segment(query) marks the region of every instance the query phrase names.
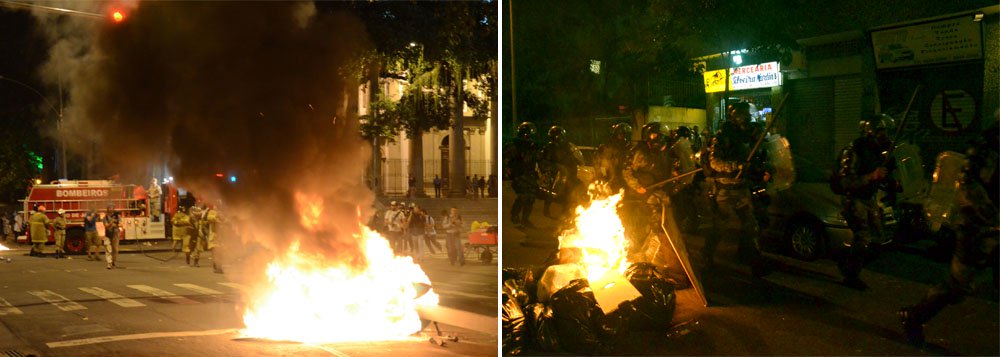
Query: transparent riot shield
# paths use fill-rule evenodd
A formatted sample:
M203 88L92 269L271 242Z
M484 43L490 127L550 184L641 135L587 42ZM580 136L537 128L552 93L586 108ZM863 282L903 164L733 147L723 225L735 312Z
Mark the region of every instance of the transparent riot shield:
M928 196L924 204L924 208L931 226L931 230L936 232L941 226L949 222L956 213L957 207L957 188L965 158L962 154L952 151L944 151L937 156L936 164L932 182Z
M671 149L672 153L675 157L677 167L679 175L692 171L696 169L696 160L690 140L686 138L682 138L674 143ZM674 190L675 192L691 184L696 176L693 175L689 175L679 179L673 183Z
M683 269L691 284L696 291L703 305L707 307L707 299L702 286L695 273L690 262L686 246L679 228L670 213L671 207L668 200L663 200L661 208L661 227L664 239L669 245L660 243L662 248L670 247L674 255Z
M892 175L904 190L897 196L897 200L904 201L925 195L929 188L929 184L924 176L922 161L919 148L915 145L908 143L901 143L893 151L896 167Z
M763 144L766 151L768 163L772 166L773 170L768 190L779 191L787 189L795 182L796 176L793 159L788 140L779 134L769 134L765 139Z

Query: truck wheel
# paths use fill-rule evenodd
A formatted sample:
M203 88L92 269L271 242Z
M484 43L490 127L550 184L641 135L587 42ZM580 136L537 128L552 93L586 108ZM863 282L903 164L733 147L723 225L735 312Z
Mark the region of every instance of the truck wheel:
M67 231L67 235L65 245L65 251L69 254L82 254L86 251L85 235L82 229L72 229Z

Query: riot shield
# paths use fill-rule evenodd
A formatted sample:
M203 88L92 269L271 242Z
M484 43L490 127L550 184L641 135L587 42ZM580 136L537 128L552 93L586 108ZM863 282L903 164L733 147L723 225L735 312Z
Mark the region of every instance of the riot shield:
M949 223L951 218L957 213L957 190L965 159L964 155L953 151L944 151L937 156L936 165L930 190L924 206L932 231L936 232L942 225Z
M917 197L926 194L929 187L928 183L924 176L922 161L919 148L915 145L908 143L901 143L894 149L893 154L896 165L893 175L894 179L900 184L903 190L897 197L898 200L903 201Z
M779 191L787 189L794 183L796 176L793 159L788 140L779 134L770 134L765 139L764 146L768 163L772 166L773 170L768 190Z
M681 175L696 169L696 161L690 140L686 138L681 138L670 147L676 163L677 175ZM674 191L675 192L691 184L696 176L690 175L679 179L673 183Z
M668 213L671 208L668 200L663 200L661 208L661 228L665 239L669 244L693 287L694 287L704 306L708 306L706 297L704 290L693 269L689 259L685 243L678 227L676 223Z

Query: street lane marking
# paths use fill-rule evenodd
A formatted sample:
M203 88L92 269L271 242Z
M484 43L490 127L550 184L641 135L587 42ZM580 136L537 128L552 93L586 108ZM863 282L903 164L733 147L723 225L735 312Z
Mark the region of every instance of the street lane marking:
M65 297L50 290L45 290L43 291L28 291L28 293L37 297L55 306L61 310L66 311L83 310L88 308L75 302L71 301Z
M248 288L247 286L242 284L229 282L219 282L218 284L226 286L234 289L241 290L247 290Z
M212 289L200 286L193 284L181 283L183 284L173 284L176 286L196 292L205 295L221 295L225 293Z
M171 292L155 288L150 286L144 285L127 285L128 287L178 304L198 304L198 302L182 296L180 296Z
M163 332L126 335L110 336L54 342L45 343L50 348L68 347L92 344L131 340L171 337L181 337L202 336L217 335L231 333L239 331L239 329L223 329L199 331Z
M14 314L24 314L21 310L16 307L12 306L6 299L0 298L0 316L4 316Z
M147 305L140 302L109 291L98 287L79 287L78 289L123 307L142 307Z

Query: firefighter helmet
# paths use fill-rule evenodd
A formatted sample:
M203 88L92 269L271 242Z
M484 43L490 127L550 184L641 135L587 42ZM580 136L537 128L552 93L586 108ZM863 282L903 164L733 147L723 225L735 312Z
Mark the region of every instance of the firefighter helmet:
M526 121L518 125L517 132L517 137L524 139L529 139L535 135L536 129L534 124Z
M559 126L552 126L548 132L549 139L553 142L561 142L566 133L565 129Z

